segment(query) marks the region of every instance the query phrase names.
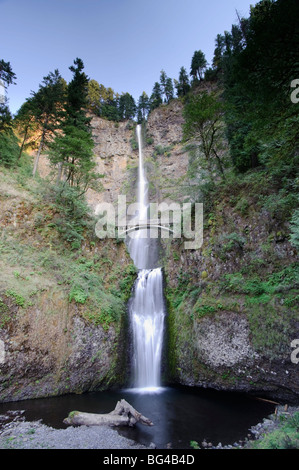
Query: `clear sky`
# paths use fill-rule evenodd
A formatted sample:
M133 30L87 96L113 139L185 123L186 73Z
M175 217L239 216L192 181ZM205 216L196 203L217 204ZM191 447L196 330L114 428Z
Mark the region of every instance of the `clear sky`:
M160 80L160 72L163 68L169 77L178 79L179 71L183 65L189 73L193 51L201 49L210 63L212 59L217 34L231 29L231 25L237 22L236 10L243 16L248 17L250 5L258 3L254 0L0 0L0 58L10 62L17 77L17 85L11 85L8 90L9 104L11 110L14 114L32 91L36 91L44 76L57 68L67 82L71 79L70 67L77 56L84 61L86 75L119 93L128 92L137 100L144 90L150 96L155 81Z

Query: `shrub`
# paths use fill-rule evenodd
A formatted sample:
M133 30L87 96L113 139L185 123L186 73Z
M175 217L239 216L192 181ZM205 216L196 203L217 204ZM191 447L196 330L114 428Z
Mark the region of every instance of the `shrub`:
M242 236L237 233L233 232L233 233L223 235L218 239L221 244L220 252L225 253L237 250L243 250L243 248L246 242L246 239Z
M83 233L88 227L92 220L91 218L90 211L84 196L77 187L71 187L67 185L59 184L54 186L49 186L46 190L45 197L49 199L59 214L52 222L64 241L70 243L72 249L79 249L83 238Z
M2 132L0 135L0 164L7 167L11 167L15 165L17 161L19 153L18 139L11 130L10 131Z

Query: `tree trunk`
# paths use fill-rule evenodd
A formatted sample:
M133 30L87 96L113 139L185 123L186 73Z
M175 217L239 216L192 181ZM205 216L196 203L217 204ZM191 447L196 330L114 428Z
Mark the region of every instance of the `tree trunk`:
M20 150L18 158L19 161L21 158L24 146L27 139L28 130L29 126L29 123L26 127L24 136Z
M57 182L58 184L60 181L62 176L63 164L64 163L60 162L58 167Z
M218 166L220 171L222 175L223 180L227 179L225 177L225 176L222 164L219 156L215 150L213 149L214 154L217 160Z
M71 412L66 419L62 420L66 424L76 426L84 425L89 426L99 426L103 425L110 426L134 426L138 422L145 425L149 426L153 425L152 421L145 417L131 406L126 400L122 399L121 401L117 402L115 409L111 412L106 414L98 414L75 411Z
M33 176L35 176L38 166L40 156L44 143L45 136L47 128L48 118L48 116L45 120L43 130L41 139L38 151L35 159L33 171Z

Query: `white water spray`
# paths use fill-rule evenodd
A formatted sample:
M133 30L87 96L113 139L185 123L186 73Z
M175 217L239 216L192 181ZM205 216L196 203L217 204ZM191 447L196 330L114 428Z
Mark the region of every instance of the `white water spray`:
M129 243L129 251L135 265L139 270L138 277L135 284L134 292L129 305L129 309L132 329L133 343L133 358L134 386L139 390L155 390L160 387L161 363L163 339L165 310L163 295L163 278L161 268L148 269L152 264L153 246L149 237L149 231L145 228L134 233ZM145 174L142 150L141 127L139 124L136 131L138 140L139 154L138 187L139 221L146 221L148 218L148 183L146 179Z

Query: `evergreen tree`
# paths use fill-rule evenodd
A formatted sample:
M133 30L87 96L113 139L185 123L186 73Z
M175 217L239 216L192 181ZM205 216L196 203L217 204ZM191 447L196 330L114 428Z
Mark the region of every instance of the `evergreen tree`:
M171 78L167 78L165 87L164 91L166 98L166 102L169 103L171 99L175 98L174 97L174 91L173 82Z
M161 70L160 75L160 84L161 94L162 98L164 95L164 102L167 103L174 97L174 90L173 86L172 79L168 77L167 76L164 70Z
M40 155L44 146L52 135L59 124L60 115L62 111L62 107L65 101L65 84L57 68L54 72L50 72L43 80L37 92L33 93L33 97L30 101L31 108L35 118L39 124L41 129L41 136L38 151L34 161L33 176L37 172Z
M0 96L1 100L0 101L0 132L10 127L12 123L12 116L9 109L8 104L8 100L5 95L5 91L8 86L12 84L15 84L16 76L12 69L10 62L5 62L2 58L0 61L0 82L2 86L4 92L4 96Z
M143 91L142 95L140 96L138 100L137 111L137 119L139 123L147 119L148 114L150 110L150 101L148 95Z
M225 46L222 58L224 97L227 104L226 121L228 138L234 167L239 171L244 171L278 158L285 161L292 160L295 146L298 139L298 113L297 109L290 100L290 83L293 78L298 76L299 71L297 58L298 53L299 29L297 19L299 12L299 6L296 0L283 1L262 0L256 6L252 7L249 20L239 19L239 25L233 25L230 33L225 33L224 38Z
M207 64L204 53L200 50L194 52L191 63L191 69L190 74L193 78L194 81L202 79L203 73L206 68Z
M76 58L73 65L69 67L70 70L73 74L73 78L68 85L67 94L67 99L65 109L66 114L65 114L67 123L83 129L85 130L89 128L91 119L87 116L86 112L88 108L88 85L89 79L83 70L84 66L83 62L80 58Z
M160 84L162 95L165 95L165 91L168 77L167 76L164 70L161 70L160 75ZM165 103L165 98L164 101Z
M84 192L96 182L98 175L93 171L96 165L94 160L93 151L94 144L93 142L90 124L90 119L86 115L88 107L88 79L86 75L83 71L84 67L82 60L77 58L69 69L73 72L73 77L67 88L67 97L63 119L60 126L59 132L49 147L49 157L52 164L58 168L58 182L62 176L64 181L63 188L67 184L72 187L76 187Z
M163 100L162 99L162 91L159 82L155 82L150 99L150 109L152 110L158 107L162 104Z
M177 96L180 97L184 96L189 92L190 88L190 86L188 74L185 68L183 67L181 67L179 75L179 80L177 81L175 86L177 91Z
M34 106L34 98L28 98L18 111L14 119L14 123L16 127L18 134L22 140L18 158L19 161L23 152L27 145L27 140L31 146L35 147L35 142L32 140L37 132L38 128L38 125L35 119Z
M129 93L125 93L120 96L118 106L120 119L123 120L133 119L136 113L136 104L134 99Z
M88 109L92 112L96 114L99 114L101 97L100 86L98 82L93 79L88 81L88 92L87 97Z

